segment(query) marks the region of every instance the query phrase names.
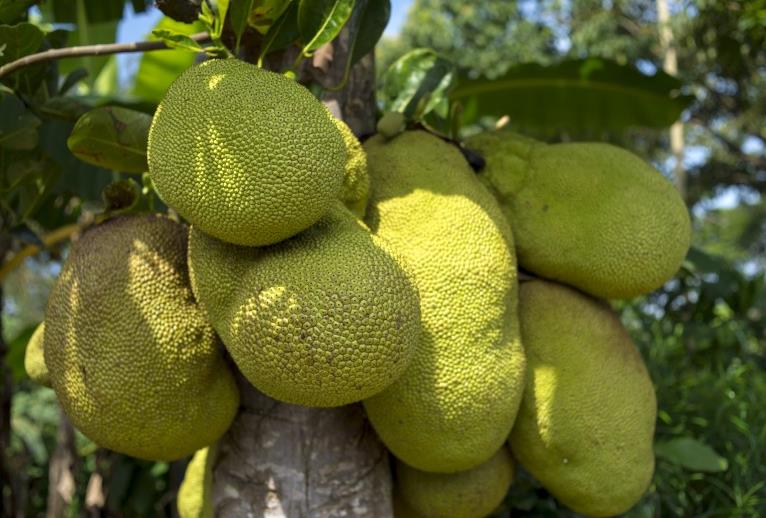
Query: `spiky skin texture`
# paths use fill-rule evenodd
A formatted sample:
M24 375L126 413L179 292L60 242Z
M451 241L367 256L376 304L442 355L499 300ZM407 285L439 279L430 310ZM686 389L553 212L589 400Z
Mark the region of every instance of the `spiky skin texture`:
M369 179L366 154L361 144L349 127L342 121L332 118L344 139L347 155L344 180L340 195L340 199L353 214L360 218L364 218L369 194Z
M507 447L503 446L488 460L470 470L449 474L423 472L398 461L396 465L396 483L399 494L405 504L404 509L410 508L419 516L425 518L482 518L488 515L502 503L513 481L514 471L513 461Z
M183 481L179 488L177 498L177 507L180 518L213 518L214 514L212 495L213 489L213 470L216 458L217 446L211 446L197 451L187 466Z
M37 383L50 388L50 376L44 360L43 346L44 326L44 322L39 324L31 336L26 348L24 362L24 366L27 373L30 378Z
M346 152L343 140L328 111L307 89L286 77L234 59L207 61L186 71L175 80L157 109L149 132L148 159L150 177L161 198L182 216L203 231L225 241L242 245L266 245L286 239L313 224L326 212L337 197L343 181Z
M599 517L619 515L631 508L641 497L650 483L654 469L653 438L656 416L656 401L652 383L641 357L621 323L607 304L560 284L538 280L522 283L520 291L520 311L522 331L528 362L527 385L510 441L514 457L549 491L562 503L580 514Z
M218 439L230 425L238 408L239 396L235 381L220 353L220 342L193 298L186 265L187 228L161 215L118 217L88 230L74 245L49 298L45 319L44 354L53 387L64 410L78 429L99 445L138 458L170 461L186 456Z
M366 218L371 229L401 253L420 295L423 332L410 367L390 388L364 402L370 420L385 444L398 458L417 469L436 472L453 472L469 469L487 460L500 448L515 419L524 383L525 361L519 335L516 268L510 228L494 199L479 182L457 148L423 131L406 132L387 142L379 135L365 142L373 194Z
M568 143L548 145L507 132L489 132L467 139L466 146L483 154L487 164L479 176L496 196L513 226L520 266L543 277L568 284L600 298L627 299L656 290L674 275L680 266L690 245L691 229L687 208L673 185L651 166L635 155L623 149L604 143Z
M382 240L372 235L339 201L336 206L315 225L293 238L269 247L247 248L228 244L210 237L192 227L189 252L191 276L197 297L241 372L259 390L280 401L308 406L325 407L345 405L376 394L400 376L408 364L420 333L418 295L399 264L400 260Z

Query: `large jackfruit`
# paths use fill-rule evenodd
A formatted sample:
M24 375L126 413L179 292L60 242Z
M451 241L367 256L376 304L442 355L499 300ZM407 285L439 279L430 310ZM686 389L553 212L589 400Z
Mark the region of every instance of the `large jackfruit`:
M397 478L396 483L398 496L404 502L402 514L406 514L408 509L412 510L416 516L427 518L483 518L496 509L503 501L513 481L514 469L513 462L509 451L504 445L488 460L470 470L447 474L423 472L398 461L396 467Z
M520 291L520 310L522 333L528 360L527 386L510 441L514 457L560 501L578 513L590 516L613 516L625 512L639 500L651 481L654 465L652 442L656 417L656 401L652 383L641 357L621 323L607 305L566 286L544 281L523 282Z
M653 291L676 273L690 245L690 221L685 204L675 188L659 172L630 152L606 143L566 143L549 145L507 132L489 132L467 139L466 146L483 154L487 164L479 176L498 197L507 216L512 222L520 266L543 277L569 284L600 298L629 298Z
M347 155L343 139L329 112L307 89L286 77L234 59L208 61L187 70L175 80L157 109L149 132L148 149L149 174L162 200L201 230L222 240L243 245L264 245L278 242L299 232L316 222L330 207L340 192Z
M332 118L343 137L347 153L344 182L341 189L340 198L346 206L350 210L359 218L364 218L369 194L369 174L368 176L366 154L362 145L351 130L343 121Z
M254 386L271 397L288 403L324 407L344 405L370 396L382 390L400 375L408 364L420 333L417 293L399 264L399 260L382 240L372 235L339 201L336 206L315 225L293 238L269 247L240 247L217 240L192 227L189 252L190 270L196 295L240 370Z
M187 466L184 477L177 494L177 510L180 518L214 518L214 512L212 495L213 491L213 471L217 454L217 444L197 451Z
M25 370L30 378L37 383L50 388L50 375L44 360L43 344L44 330L44 322L41 322L34 331L27 345L25 353L24 364Z
M399 459L422 471L451 472L469 469L488 459L500 448L513 423L521 397L525 367L517 316L517 281L510 229L494 199L479 182L457 148L421 130L404 133L387 142L379 135L366 142L372 194L367 219L371 229L403 255L420 296L423 332L412 362L403 376L384 392L364 402L369 418L385 444Z
M213 442L226 431L236 413L239 398L234 379L220 353L220 342L193 299L186 263L187 229L164 216L148 215L117 218L88 230L74 245L49 298L45 317L44 354L53 387L64 410L77 428L99 445L135 457L156 460L171 460L181 458Z

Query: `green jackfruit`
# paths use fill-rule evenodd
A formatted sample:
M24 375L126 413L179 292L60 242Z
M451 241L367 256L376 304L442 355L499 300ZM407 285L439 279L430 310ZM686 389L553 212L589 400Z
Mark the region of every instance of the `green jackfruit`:
M48 387L50 387L50 376L44 360L43 346L44 326L44 322L39 324L33 333L27 345L25 353L24 364L25 369L29 377L38 384Z
M181 215L201 230L222 240L243 245L266 245L286 239L315 223L330 207L339 194L343 180L346 152L343 140L328 111L307 89L286 77L234 59L207 61L186 71L175 80L157 109L149 132L148 159L150 177L161 198Z
M187 466L184 477L177 494L177 507L180 518L213 518L214 514L212 495L213 489L213 471L218 447L214 445L197 451Z
M257 388L271 397L289 403L321 407L338 406L361 400L380 391L401 375L409 362L420 333L417 293L399 265L400 260L382 240L372 235L339 201L336 206L315 225L293 238L269 247L240 247L217 240L192 227L189 252L190 270L195 293L234 360L246 378Z
M369 192L369 180L366 155L361 144L349 127L342 121L332 118L343 137L347 153L344 182L341 189L340 200L358 217L362 219L365 215Z
M74 245L49 298L45 316L44 355L53 387L64 410L77 428L99 445L135 457L154 460L174 460L188 455L218 439L230 425L238 408L239 398L234 379L220 353L220 342L193 298L186 265L187 229L166 217L147 215L116 218L88 230Z
M533 281L522 283L520 291L520 312L522 331L528 362L527 386L510 441L514 456L536 479L562 503L578 513L590 516L613 516L625 512L639 500L650 483L654 467L653 440L656 416L656 401L652 383L641 357L621 323L606 303L591 298L571 288L551 282Z
M390 388L364 402L371 423L389 449L404 462L423 471L452 472L469 469L487 460L500 448L512 426L517 411L524 382L525 360L519 336L516 267L510 229L493 197L483 188L457 148L423 131L406 132L387 142L379 135L366 142L372 194L367 218L370 228L402 254L420 295L423 332L410 367Z
M424 472L413 468L399 461L396 466L397 479L396 483L399 494L404 503L403 510L411 509L419 516L426 518L483 518L496 509L503 501L513 481L514 467L510 453L506 447L501 447L490 459L469 470L449 474Z
M479 176L496 195L513 226L520 266L543 277L571 285L600 298L629 298L655 290L676 273L690 245L690 221L685 204L675 188L658 171L630 152L605 143L568 143L549 145L506 132L489 132L467 139L466 146L482 153L487 164Z

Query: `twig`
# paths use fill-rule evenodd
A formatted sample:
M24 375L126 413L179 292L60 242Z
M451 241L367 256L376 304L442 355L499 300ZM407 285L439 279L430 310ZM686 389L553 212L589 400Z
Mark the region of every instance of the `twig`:
M41 251L40 247L33 245L28 245L11 257L0 267L0 283L3 282L7 275L21 264L25 258L35 255ZM42 238L42 241L47 248L59 242L69 238L80 228L75 224L70 224L59 228L51 232Z
M95 56L122 53L142 52L167 49L171 48L163 40L126 43L103 44L68 47L57 49L52 49L37 53L28 55L0 67L0 78L24 67L38 63L59 59L89 56ZM210 36L206 31L188 36L193 40L199 43L210 40Z

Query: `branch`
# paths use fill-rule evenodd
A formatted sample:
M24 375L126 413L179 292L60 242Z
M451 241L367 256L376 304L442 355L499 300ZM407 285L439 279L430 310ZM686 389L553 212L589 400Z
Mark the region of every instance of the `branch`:
M163 40L126 43L103 44L69 47L57 49L52 49L37 53L28 55L0 67L0 78L5 76L21 68L38 63L65 58L71 58L87 56L95 56L121 53L144 52L156 50L172 49ZM210 36L206 31L188 36L193 40L199 43L210 40Z

